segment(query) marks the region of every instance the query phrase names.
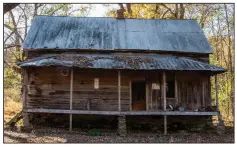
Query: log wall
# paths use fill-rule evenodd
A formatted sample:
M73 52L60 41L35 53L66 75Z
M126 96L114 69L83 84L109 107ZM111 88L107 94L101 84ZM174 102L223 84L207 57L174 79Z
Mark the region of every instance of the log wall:
M205 76L199 73L191 72L179 72L173 73L171 72L167 74L167 80L174 80L175 77L177 81L177 98L176 100L174 95L174 97L167 97L166 99L166 103L167 105L171 105L175 107L179 106L183 106L186 110L190 110L199 109L202 107L210 106L211 105L210 86L210 78L209 76ZM149 104L149 110L163 110L163 98L161 92L161 90L152 90L151 85L153 83L148 83L149 85L149 91L150 89L148 100ZM162 89L162 83L161 76L160 74L160 79L152 82L159 83L161 87ZM203 97L203 93L204 95L204 100Z
M117 71L98 72L82 70L78 70L74 69L74 73L73 96L73 101L72 110L103 110L114 111L118 110L118 92L117 88L118 80L117 75L118 77ZM44 108L65 109L69 109L70 91L70 71L68 76L62 76L59 69L58 71L56 67L48 68L38 68L30 73L30 81L34 81L33 84L28 82L28 87L29 91L27 101L27 108ZM125 111L125 110L129 110L129 80L122 77L121 80L121 109ZM94 89L94 78L99 78L99 89Z
M177 74L178 92L178 104L183 105L186 110L189 110L198 109L204 106L209 106L211 105L210 88L210 77L206 76L202 76L198 74L193 72L188 72L190 73L181 73ZM204 95L204 103L203 100L203 93ZM203 85L204 87L204 88L202 87Z
M89 110L118 111L118 71L107 70L96 70L74 69L74 76L73 95L72 110ZM26 108L38 108L61 109L70 109L70 69L67 76L63 76L61 73L61 68L53 67L41 67L28 70L29 74L29 80L27 85L28 89L28 92L26 100ZM170 104L174 107L176 103L183 105L188 110L200 108L203 103L202 83L204 82L204 102L206 106L211 104L210 91L210 84L208 76L203 76L200 74L192 72L179 72L175 74L177 78L178 87L177 96L178 94L177 103L175 98L167 98L167 105ZM121 71L121 111L129 111L131 103L130 98L130 81L146 81L148 89L147 94L147 110L158 110L163 108L163 101L160 90L152 90L152 83L161 83L161 73L157 71ZM94 78L99 78L99 89L94 89ZM171 74L167 74L167 80L172 79Z

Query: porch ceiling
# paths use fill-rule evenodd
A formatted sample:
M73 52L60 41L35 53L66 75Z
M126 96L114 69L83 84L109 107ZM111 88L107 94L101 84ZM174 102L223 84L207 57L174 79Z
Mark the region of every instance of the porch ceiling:
M93 55L87 54L76 55L68 54L59 54L61 55L46 57L42 57L29 60L22 62L16 63L22 67L36 67L53 66L57 66L76 67L81 68L104 69L119 69L142 70L161 70L184 71L203 71L210 72L218 74L218 73L222 73L226 71L226 69L203 62L195 60L190 58L184 57L171 56L151 55L120 55L94 54Z

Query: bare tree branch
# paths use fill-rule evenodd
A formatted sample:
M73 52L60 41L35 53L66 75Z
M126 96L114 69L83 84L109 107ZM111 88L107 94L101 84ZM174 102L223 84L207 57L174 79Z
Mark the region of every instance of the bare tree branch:
M21 47L21 45L17 44L13 45L5 46L4 49L6 49L16 47Z
M52 16L58 11L62 8L63 8L63 5L62 5L56 9L49 14L49 16Z
M128 14L132 14L131 4L126 4L128 12L130 13Z
M8 29L17 34L20 38L22 42L24 41L20 34L17 32L16 33L16 29L10 27L9 25L5 24L4 23L4 27L8 28Z
M44 8L48 5L44 4L41 10L40 15L43 14Z
M170 12L175 18L175 13L168 7L164 4L162 4L160 5L166 8L166 9L170 11Z
M118 4L121 10L125 10L123 4L120 3Z
M20 4L18 3L8 3L4 4L4 9L3 7L4 11L4 14L11 10Z
M4 45L8 39L15 33L13 32L11 32L6 38L4 41Z
M25 8L22 8L19 4L19 6L23 11L24 15L24 19L25 23L24 22L25 26L24 39L26 38L27 32L27 27L28 27L27 23L28 19L25 11ZM26 3L25 6L26 8Z
M162 16L162 20L165 16L169 11L170 10L166 10L166 11Z

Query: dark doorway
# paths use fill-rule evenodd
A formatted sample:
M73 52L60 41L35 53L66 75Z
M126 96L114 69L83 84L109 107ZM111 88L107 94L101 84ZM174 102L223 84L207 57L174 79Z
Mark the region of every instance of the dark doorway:
M146 85L145 81L141 81L137 82L132 82L132 110L146 110Z

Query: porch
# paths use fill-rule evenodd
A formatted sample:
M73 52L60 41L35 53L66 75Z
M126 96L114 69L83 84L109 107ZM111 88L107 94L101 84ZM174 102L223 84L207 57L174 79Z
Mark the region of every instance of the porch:
M29 113L47 113L70 114L70 130L72 130L72 114L79 114L108 115L117 115L121 116L132 115L164 115L164 133L167 134L167 116L172 115L186 115L207 116L218 115L218 97L217 76L216 79L216 109L211 111L200 109L211 105L210 88L210 76L215 73L221 73L223 69L215 68L205 63L194 61L183 60L179 61L176 57L172 58L174 63L170 63L164 66L158 68L156 64L148 66L158 70L145 69L142 64L154 63L154 59L150 60L151 57L147 57L143 60L139 59L138 65L132 65L131 61L137 60L137 58L134 59L126 57L124 61L115 57L116 61L127 63L125 64L116 63L114 66L104 62L98 63L94 60L104 60L110 63L111 57L93 57L93 68L88 69L79 66L91 66L90 63L84 61L77 66L72 66L74 62L71 63L63 58L59 57L57 61L49 59L40 59L40 62L34 61L22 64L25 69L24 83L25 83L23 104L24 112ZM187 62L185 70L176 66L171 68L177 62ZM164 57L157 58L164 64L168 60ZM143 83L137 88L133 89L135 83ZM181 111L175 108L180 106L186 109ZM167 105L173 106L172 110L167 110ZM53 67L45 67L46 64L53 65ZM134 69L138 68L140 70L131 70L130 68ZM206 66L206 68L201 70L198 67L202 68ZM129 62L129 66L124 66ZM94 65L102 67L94 67ZM107 67L109 65L114 68ZM62 68L62 65L67 67ZM47 73L42 72L47 70ZM138 108L136 104L140 105ZM115 65L120 65L119 67Z
M84 71L81 69L75 68L71 68L67 77L69 86L68 88L62 87L70 92L68 97L57 97L59 98L49 97L51 99L46 103L39 102L45 100L47 96L43 94L38 99L28 96L34 92L31 91L32 87L28 85L28 95L25 100L25 106L23 112L28 113L42 113L65 114L69 114L70 130L72 130L73 119L72 115L108 115L127 116L132 115L153 116L157 115L164 116L164 133L167 134L167 116L181 116L179 115L188 116L210 116L219 115L218 110L210 111L204 110L202 113L199 108L208 106L210 97L208 97L209 91L205 87L208 85L198 83L202 86L200 95L196 97L198 101L186 102L178 97L178 91L181 91L178 86L179 81L178 75L183 75L176 71L174 78L174 98L166 98L167 91L165 86L167 75L170 75L170 72L165 72L137 71L106 71L94 70ZM136 107L133 107L133 95L132 93L140 90L132 91L132 82L145 81L145 107L137 109ZM113 96L113 100L103 104L96 102L96 97L101 98L101 93L107 94L108 99ZM179 111L175 109L171 110L167 110L165 106L172 103L173 107L179 106L179 102L183 103L185 107L185 111ZM52 88L54 84L44 87L45 88L39 87L44 93L48 93L48 96L53 96L53 91L55 92L56 87ZM85 89L86 85L77 86L86 81L86 75L89 76L92 82L91 87ZM152 89L152 83L161 84L159 89ZM90 74L96 75L96 79L100 79L98 85L95 84L95 76L90 77ZM79 91L81 90L87 93L87 99ZM52 73L57 81L64 81L58 79L55 72ZM105 80L108 78L107 74L113 77L111 80ZM112 85L105 84L105 81L110 81ZM28 82L31 82L31 76L29 76ZM50 90L50 86L52 91L44 91L44 89ZM216 100L216 104L218 107L218 97ZM142 77L141 75L137 76L139 73L146 76ZM50 69L56 70L55 66ZM190 95L191 100L195 98ZM117 103L111 107L112 103ZM157 76L154 80L154 75L158 75ZM64 101L61 106L60 104L63 100ZM187 109L190 103L190 109ZM65 78L64 76L60 76L61 78ZM36 105L37 101L40 105ZM203 78L201 81L208 78ZM199 110L195 111L196 107ZM207 84L209 82L204 80ZM97 107L93 106L95 103ZM111 91L115 91L112 94ZM159 98L162 101L158 101ZM31 105L33 101L34 105ZM32 72L30 72L32 76ZM153 78L149 78L149 76ZM68 82L64 82L64 84Z

